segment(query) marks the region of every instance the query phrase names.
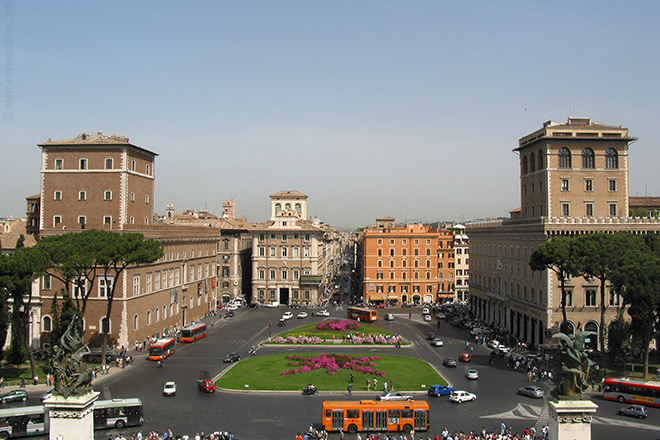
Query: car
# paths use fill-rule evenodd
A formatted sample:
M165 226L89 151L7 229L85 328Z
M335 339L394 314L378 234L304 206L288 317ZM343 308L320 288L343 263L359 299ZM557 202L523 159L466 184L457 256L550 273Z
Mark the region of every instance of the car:
M330 313L326 310L324 309L316 313L316 316L329 317L330 315Z
M224 314L225 318L230 318L235 316L235 313L233 311L229 310Z
M169 381L165 383L163 390L163 395L166 396L175 396L177 388L176 382L172 381Z
M437 336L433 333L428 333L426 339L430 341L435 339L436 337Z
M426 322L431 322L432 320L432 319L431 315L426 314L424 315L423 316L423 320Z
M304 311L297 313L297 318L300 319L304 319L308 317L308 313Z
M292 303L288 305L288 308L299 309L301 307L300 304L296 303Z
M279 307L279 302L270 302L263 305L266 307L275 308Z
M437 313L436 316L437 319L447 319L447 316L443 313Z
M412 400L412 396L410 395L404 395L403 393L399 392L389 392L382 395L378 396L378 400L383 401L407 401Z
M225 308L230 311L234 311L238 310L239 306L235 304L230 304Z
M385 313L384 319L388 321L393 321L394 319L394 315L391 313L387 313L386 315Z
M201 370L199 375L199 379L197 381L197 386L200 391L208 393L212 393L216 391L216 387L215 383L211 380L209 372L205 370Z
M635 417L642 419L647 417L648 413L645 407L640 405L630 405L630 406L619 409L617 413L619 415L623 415Z
M543 398L544 394L544 393L543 389L537 386L526 386L518 389L517 393L521 395L522 395L535 398Z
M14 390L0 397L0 402L3 403L18 402L22 401L23 402L27 401L28 395L26 391L18 389L20 390Z
M427 307L423 307L422 310L422 314L426 315L430 314L430 309Z
M378 308L385 308L386 306L386 304L379 304L374 307Z
M443 362L444 366L449 367L457 367L457 362L455 358L445 358Z
M495 340L491 340L486 344L489 348L496 349L497 349L502 345L499 341Z
M443 347L444 345L444 344L443 340L439 338L436 338L432 340L431 339L430 343L432 346L439 347Z
M433 397L437 397L441 396L448 395L453 391L454 391L454 388L444 385L433 385L429 387L428 391L428 395Z
M249 303L247 307L250 308L257 308L261 306L261 304L259 303Z
M224 363L231 363L236 362L240 360L240 356L238 353L234 352L227 354L226 356L223 360Z
M469 369L466 371L466 375L467 379L475 380L478 379L478 371L475 369Z
M472 393L467 392L467 391L460 390L456 391L456 390L450 393L449 397L449 401L457 403L462 403L468 401L472 401L476 400L476 395Z
M293 313L289 311L287 311L282 315L282 319L288 320L293 318Z
M287 324L287 320L282 318L283 319L280 319L277 325L280 326L285 326Z
M51 389L49 390L41 396L41 401L43 402L51 397L52 397L54 390L55 389Z
M471 361L471 357L470 353L464 352L459 356L459 360L463 362L469 362Z

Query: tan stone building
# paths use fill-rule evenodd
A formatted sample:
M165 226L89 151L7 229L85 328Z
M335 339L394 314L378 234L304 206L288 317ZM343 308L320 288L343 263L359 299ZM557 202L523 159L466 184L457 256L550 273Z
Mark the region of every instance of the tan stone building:
M557 329L561 320L559 281L552 271L531 272L528 262L531 254L537 246L557 235L571 236L595 232L633 231L637 233L659 232L660 224L657 219L628 218L628 146L635 138L629 136L626 127L604 125L585 118L570 118L563 123L546 122L542 128L520 139L518 147L514 151L520 156L520 178L521 210L513 210L510 219L467 224L470 241L470 308L477 316L522 340L535 345L546 342L551 332ZM606 326L615 316L621 298L610 291L606 304L600 304L598 279L577 278L568 280L567 316L571 327L597 331L600 325L600 310L606 308ZM593 337L589 344L595 348L599 342Z

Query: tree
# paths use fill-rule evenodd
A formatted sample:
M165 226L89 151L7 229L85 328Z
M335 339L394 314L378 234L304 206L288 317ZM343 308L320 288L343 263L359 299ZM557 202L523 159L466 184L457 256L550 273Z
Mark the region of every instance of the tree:
M143 235L138 233L127 233L121 234L102 230L105 245L102 252L98 257L98 262L106 288L106 316L101 330L103 334L102 355L102 361L104 365L106 361L107 342L109 330L109 325L117 282L122 272L129 266L134 265L147 264L155 261L162 257L163 253L162 245L158 241L151 239L145 239Z
M551 240L543 243L531 254L529 262L530 267L533 271L550 270L555 273L560 283L561 293L561 300L562 318L563 322L567 322L566 305L566 291L565 282L570 276L574 276L579 273L571 238L562 236L557 236Z

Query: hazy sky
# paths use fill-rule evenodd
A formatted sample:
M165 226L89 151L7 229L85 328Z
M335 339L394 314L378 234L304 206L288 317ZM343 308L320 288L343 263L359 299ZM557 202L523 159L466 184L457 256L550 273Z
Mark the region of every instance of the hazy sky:
M639 141L630 146L630 195L660 195L660 129L660 1L545 2L495 1L242 1L39 2L2 0L2 91L0 216L25 216L26 196L39 193L40 150L36 145L49 139L69 139L82 132L127 135L132 143L160 154L156 162L156 212L162 213L170 200L178 211L203 208L218 213L224 199L236 199L237 214L258 222L269 218L269 195L280 190L298 190L308 195L308 212L337 227L358 227L372 223L377 216L390 215L401 221L465 220L502 215L519 206L518 157L512 152L519 138L539 128L546 120L565 121L568 115L592 118L606 124L626 126Z

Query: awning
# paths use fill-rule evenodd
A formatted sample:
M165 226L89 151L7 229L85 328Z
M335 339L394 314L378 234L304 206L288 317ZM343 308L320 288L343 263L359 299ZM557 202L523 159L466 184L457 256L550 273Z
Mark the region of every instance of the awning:
M367 298L370 300L384 300L386 299L386 295L377 295L367 294Z

